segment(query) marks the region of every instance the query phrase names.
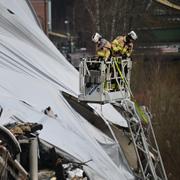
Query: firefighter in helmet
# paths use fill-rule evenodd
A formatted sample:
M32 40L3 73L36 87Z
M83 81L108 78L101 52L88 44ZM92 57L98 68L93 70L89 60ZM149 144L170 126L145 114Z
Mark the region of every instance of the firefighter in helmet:
M137 38L136 32L132 31L127 34L128 35L120 36L116 37L112 42L111 44L112 46L112 55L114 59L117 64L119 73L119 75L124 82L123 78L127 78L128 74L128 67L127 63L124 67L122 63L121 64L121 59L126 59L130 57L132 53L133 49L133 43ZM131 64L131 59L128 59L128 64ZM117 83L111 82L114 83L116 85L115 88L116 89L118 89ZM122 70L124 70L124 75L122 74ZM122 58L119 58L120 57ZM113 71L112 72L113 74Z
M103 38L102 37L99 33L95 33L92 37L92 41L96 43L96 53L98 57L98 59L106 61L110 58L111 54L111 43L105 39Z
M131 56L133 49L133 43L137 38L137 34L133 31L132 31L127 34L128 35L123 36L119 36L115 38L112 42L112 48L113 56L122 56L122 58L126 58Z

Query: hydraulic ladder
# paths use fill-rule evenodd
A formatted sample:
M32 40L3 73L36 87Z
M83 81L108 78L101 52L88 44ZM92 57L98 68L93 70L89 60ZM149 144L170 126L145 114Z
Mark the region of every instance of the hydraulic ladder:
M135 173L137 179L150 180L167 180L166 174L160 153L154 132L151 121L151 115L147 109L143 109L137 104L133 95L130 88L130 76L132 65L131 59L129 58L124 60L120 57L113 57L110 62L97 61L96 59L88 58L83 59L80 65L80 93L79 100L89 102L96 102L101 104L109 102L119 107L125 112L125 117L127 121L129 130L129 134L131 141L134 145L134 146L138 161L138 168ZM117 83L118 88L117 92L111 92L112 85L112 81ZM93 88L93 93L88 90ZM90 82L90 88L86 86ZM91 68L95 65L95 69ZM114 96L109 96L112 94Z
M144 122L144 121L141 114L137 108L135 102L134 102L129 99L125 99L121 101L121 102L118 106L122 107L125 111L127 113L127 117L126 117L130 134L131 141L133 142L137 157L138 160L139 170L137 174L138 179L149 180L167 180L167 178L166 174L162 160L158 146L154 132L151 121L151 115L147 109L144 109L143 112L146 117L148 121L149 122Z

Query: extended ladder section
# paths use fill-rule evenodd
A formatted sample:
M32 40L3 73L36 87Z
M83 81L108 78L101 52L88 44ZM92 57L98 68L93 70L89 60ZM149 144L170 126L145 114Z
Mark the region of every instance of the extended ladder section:
M137 154L139 169L136 175L140 178L137 179L150 180L167 180L166 172L165 171L158 146L154 132L151 122L151 115L147 109L145 107L140 113L140 111L135 103L129 99L123 99L119 105L120 106L124 109L127 114L126 120L127 119L131 140L133 142L136 153ZM142 116L146 116L148 120L148 122L144 122Z
M115 58L111 58L111 60L106 62L98 60L95 58L83 58L81 61L79 69L80 77L80 91L79 100L81 101L92 102L105 103L110 102L119 101L125 98L129 98L130 94L127 88L127 83L129 87L130 81L131 66L132 62L129 58L124 60L123 60L119 57L113 57Z

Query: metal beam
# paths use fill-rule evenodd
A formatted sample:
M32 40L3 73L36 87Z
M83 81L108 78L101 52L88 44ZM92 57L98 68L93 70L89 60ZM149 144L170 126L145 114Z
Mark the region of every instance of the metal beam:
M171 1L165 0L154 0L156 1L171 8L178 10L180 10L180 6L170 2Z

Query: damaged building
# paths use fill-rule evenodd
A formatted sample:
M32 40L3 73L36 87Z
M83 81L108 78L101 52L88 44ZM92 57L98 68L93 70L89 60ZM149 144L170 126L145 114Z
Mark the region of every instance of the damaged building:
M5 180L14 179L24 180L29 178L33 180L42 179L63 179L76 180L80 179L89 180L132 180L141 177L137 176L142 173L147 177L152 178L152 175L156 176L156 172L151 172L151 169L156 168L152 162L162 165L162 161L160 157L159 151L155 152L157 157L153 157L147 149L147 158L143 153L144 166L138 163L137 147L133 145L131 133L133 134L140 126L135 126L134 130L130 131L128 121L132 119L132 114L124 113L125 109L117 104L114 105L109 103L104 104L80 102L78 101L79 89L79 73L65 58L57 49L44 33L37 17L29 1L21 0L22 1L13 0L9 1L5 0L1 0L0 3L0 92L0 104L1 108L0 119L0 177ZM146 139L138 139L140 143L140 147L147 147L143 143ZM166 179L166 174L162 167L162 175L162 179ZM136 124L141 125L139 132L143 131L142 123ZM144 172L139 171L139 167L144 168ZM149 163L148 158L150 158L150 165Z

